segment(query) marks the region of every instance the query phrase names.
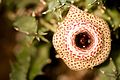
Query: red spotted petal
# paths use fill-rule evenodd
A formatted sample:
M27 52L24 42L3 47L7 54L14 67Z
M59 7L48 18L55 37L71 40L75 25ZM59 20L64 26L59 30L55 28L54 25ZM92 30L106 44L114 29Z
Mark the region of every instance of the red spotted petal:
M59 26L53 37L53 43L54 47L56 50L60 58L62 58L65 63L70 69L75 70L81 70L91 68L98 65L102 63L106 60L109 55L111 47L110 29L109 28L107 23L102 19L96 16L83 11L76 7L72 5L71 6L68 13L63 21L59 23Z

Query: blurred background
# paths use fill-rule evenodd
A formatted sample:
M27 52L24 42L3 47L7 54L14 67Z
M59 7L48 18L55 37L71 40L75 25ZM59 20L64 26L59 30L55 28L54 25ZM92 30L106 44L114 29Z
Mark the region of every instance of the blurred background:
M0 80L120 80L120 1L118 0L0 0ZM52 44L52 37L57 27L57 22L61 21L63 19L67 12L70 4L73 4L77 6L81 9L83 10L87 10L88 12L98 16L102 18L107 21L110 27L111 32L112 44L111 52L109 58L102 64L98 66L91 70L77 71L73 71L68 68L61 59L56 58L56 54L57 54Z

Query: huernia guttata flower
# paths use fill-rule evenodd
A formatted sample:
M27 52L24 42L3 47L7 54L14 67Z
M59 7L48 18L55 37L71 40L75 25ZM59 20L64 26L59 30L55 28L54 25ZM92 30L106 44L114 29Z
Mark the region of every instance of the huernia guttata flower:
M106 60L110 52L111 47L111 43L110 32L109 28L106 22L102 19L98 17L84 11L83 11L76 7L72 5L71 6L68 13L67 14L64 20L58 24L59 26L53 37L53 43L54 47L56 50L60 58L62 58L65 63L70 69L75 70L81 70L91 68L100 64Z

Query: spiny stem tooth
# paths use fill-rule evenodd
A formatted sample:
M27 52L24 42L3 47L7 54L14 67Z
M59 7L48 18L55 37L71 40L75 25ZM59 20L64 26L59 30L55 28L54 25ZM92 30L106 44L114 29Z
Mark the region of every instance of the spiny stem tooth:
M111 20L111 17L108 17L108 20Z
M120 23L119 26L120 28Z
M112 61L112 58L110 56L110 61Z
M85 12L88 12L88 9L84 9Z
M102 14L104 14L106 12L102 9L100 9Z
M52 62L51 59L47 59L47 63L51 63Z
M112 28L113 27L116 25L112 24Z
M103 74L104 74L106 73L102 70L99 71Z
M54 57L59 58L60 58L60 56L58 54Z

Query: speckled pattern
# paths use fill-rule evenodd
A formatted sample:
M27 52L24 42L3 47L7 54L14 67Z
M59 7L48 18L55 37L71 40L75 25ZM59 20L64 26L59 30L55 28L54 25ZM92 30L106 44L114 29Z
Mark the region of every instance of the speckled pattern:
M53 37L53 43L54 47L56 50L59 56L59 58L62 58L65 63L70 69L75 70L81 70L91 68L100 64L106 60L110 52L111 47L111 43L110 32L109 28L106 22L102 19L98 17L83 11L76 7L72 5L71 6L68 13L63 21L58 24L59 26ZM84 49L82 48L77 47L75 44L75 36L82 32L87 32L90 36L92 40L92 42L89 47Z

